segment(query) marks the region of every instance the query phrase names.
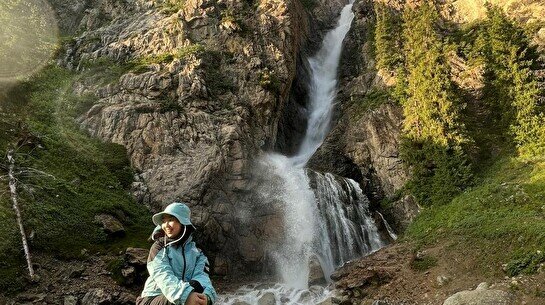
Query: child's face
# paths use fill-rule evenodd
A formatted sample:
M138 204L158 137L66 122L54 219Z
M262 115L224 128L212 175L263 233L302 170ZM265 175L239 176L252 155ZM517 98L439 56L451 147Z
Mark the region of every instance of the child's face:
M181 231L182 227L181 223L177 220L177 218L171 215L164 215L162 218L162 224L161 226L166 235L170 238L177 237Z

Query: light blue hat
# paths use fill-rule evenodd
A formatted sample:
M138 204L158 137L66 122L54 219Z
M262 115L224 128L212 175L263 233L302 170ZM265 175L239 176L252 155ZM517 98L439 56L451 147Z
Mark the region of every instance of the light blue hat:
M162 223L162 219L163 215L168 214L176 217L181 224L193 226L190 220L190 215L191 213L189 207L183 203L175 202L168 205L163 211L153 215L152 220L154 224L160 226Z

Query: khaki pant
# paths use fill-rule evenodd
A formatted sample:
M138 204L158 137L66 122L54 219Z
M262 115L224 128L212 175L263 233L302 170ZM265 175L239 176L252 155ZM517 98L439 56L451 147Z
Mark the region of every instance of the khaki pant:
M173 303L171 303L162 295L157 295L159 296L145 297L143 298L139 296L136 300L136 305L173 305Z

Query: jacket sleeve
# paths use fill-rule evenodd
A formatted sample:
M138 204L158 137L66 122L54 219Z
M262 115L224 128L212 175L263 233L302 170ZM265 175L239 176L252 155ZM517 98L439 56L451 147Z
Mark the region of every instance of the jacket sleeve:
M158 251L152 259L147 262L147 269L151 277L168 301L174 304L179 304L184 305L189 295L193 290L189 283L181 280L176 277L173 271L168 258L165 252L166 248L163 248Z
M209 275L209 269L210 271L209 263L207 258L202 251L199 250L199 255L197 259L192 279L197 281L205 288L203 293L207 295L212 304L215 303L217 295L215 290L212 285Z

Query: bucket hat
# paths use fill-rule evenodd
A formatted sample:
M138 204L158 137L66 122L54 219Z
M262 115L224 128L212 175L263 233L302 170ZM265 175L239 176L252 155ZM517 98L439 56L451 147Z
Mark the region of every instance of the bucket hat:
M175 202L170 204L161 212L157 213L152 216L152 220L154 224L160 226L162 223L162 217L166 214L171 215L177 218L180 223L184 225L193 226L190 220L190 215L191 213L189 208L185 203Z

